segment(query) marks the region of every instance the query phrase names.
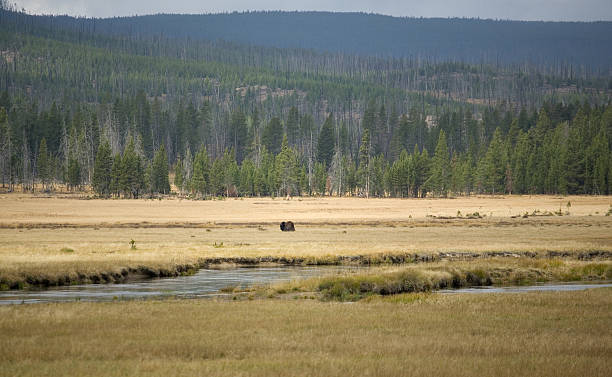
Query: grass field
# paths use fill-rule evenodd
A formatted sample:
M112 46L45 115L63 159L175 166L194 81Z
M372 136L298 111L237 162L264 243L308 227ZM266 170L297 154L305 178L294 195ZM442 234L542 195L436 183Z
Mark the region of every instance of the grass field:
M33 280L38 282L87 281L87 277L105 273L119 274L126 269L145 268L172 273L177 267L196 266L208 258L226 258L235 257L256 258L266 256L324 260L342 256L413 253L432 254L443 252L533 252L545 255L550 251L571 254L593 251L612 252L612 216L606 216L612 199L608 197L554 197L546 196L480 197L418 200L338 198L275 200L265 198L192 201L174 199L160 200L88 200L74 196L55 196L6 194L0 196L0 281L4 287ZM279 232L278 222L289 219L296 223L297 231L292 233ZM563 216L553 215L560 210ZM129 243L135 241L135 250Z
M264 300L242 301L179 300L134 302L21 305L0 307L0 376L82 375L135 376L199 375L224 376L250 375L335 376L359 375L372 376L428 375L435 376L608 376L612 365L612 311L612 290L603 288L589 291L549 293L468 295L412 294L381 297L350 304L309 300Z
M363 273L306 280L234 292L234 300L157 300L0 306L0 376L81 375L225 375L392 376L407 375L464 376L481 375L510 376L607 376L612 366L612 290L605 288L576 292L468 295L447 295L429 292L444 286L490 284L526 284L540 281L609 280L612 275L612 222L610 197L479 197L431 200L327 198L282 200L258 199L199 201L175 200L89 200L72 195L57 196L6 194L0 196L0 288L21 287L30 283L48 285L114 280L108 275L122 277L145 270L168 274L190 272L212 258L289 263L335 263L350 255L360 262L383 262L403 257L434 263L382 264ZM279 221L294 220L297 232L280 233Z
M496 219L506 219L512 216L536 211L553 213L557 211L570 212L570 217L604 216L612 205L612 197L584 196L559 197L553 196L476 196L451 199L375 199L349 198L294 198L290 200L263 198L255 198L195 201L172 198L161 200L88 200L75 195L59 195L55 196L22 194L0 194L0 226L4 227L45 225L50 226L72 225L77 226L152 226L170 226L191 224L202 225L225 224L255 224L277 223L289 219L300 224L348 224L371 223L389 224L422 220L432 220L427 216L456 216L458 210L464 215L476 213Z

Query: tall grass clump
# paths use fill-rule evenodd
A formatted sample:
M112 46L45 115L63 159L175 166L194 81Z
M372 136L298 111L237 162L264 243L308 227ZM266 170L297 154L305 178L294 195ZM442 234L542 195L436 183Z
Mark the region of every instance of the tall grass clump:
M442 289L446 289L479 286L502 285L525 285L548 281L579 281L608 280L612 279L612 263L607 262L589 263L569 263L559 260L546 260L520 261L503 265L498 263L481 263L473 266L468 263L446 264L428 267L415 266L405 267L400 270L388 271L380 270L373 272L348 276L333 276L320 278L315 288L321 295L324 300L355 301L373 295L379 295L384 296L405 293L427 292Z
M448 288L457 288L467 286L492 285L492 279L486 271L478 269L471 271L463 271L459 269L452 268L444 271L408 269L393 272L374 275L368 274L339 277L330 277L321 279L318 289L326 300L353 301L375 294L380 295L388 295L404 293L423 292Z

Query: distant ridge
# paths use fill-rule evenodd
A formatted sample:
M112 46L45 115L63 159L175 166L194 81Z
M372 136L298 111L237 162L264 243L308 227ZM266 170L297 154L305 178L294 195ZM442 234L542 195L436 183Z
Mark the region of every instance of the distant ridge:
M417 57L440 60L452 60L473 63L495 63L510 64L528 62L537 64L566 63L585 65L592 68L609 69L612 65L612 21L586 22L565 22L519 21L452 18L410 18L358 13L258 11L254 12L190 15L164 14L98 19L63 16L32 16L40 19L45 18L56 26L95 28L95 33L122 34L136 36L150 36L162 34L169 37L230 41L256 45L290 48L301 48L343 53L389 57Z

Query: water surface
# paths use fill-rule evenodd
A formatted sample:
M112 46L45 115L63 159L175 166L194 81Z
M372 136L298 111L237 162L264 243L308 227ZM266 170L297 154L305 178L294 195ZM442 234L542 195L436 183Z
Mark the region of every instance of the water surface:
M447 289L438 291L438 292L447 294L470 293L478 294L487 293L518 293L531 292L554 291L577 291L596 288L612 287L612 283L608 282L577 282L575 283L545 283L527 286L511 286L507 287L493 286L483 286L454 289Z
M119 299L132 299L169 296L183 298L189 298L208 297L222 295L221 289L233 286L245 287L255 285L262 285L289 281L297 279L362 270L365 267L349 266L324 266L286 267L275 267L238 268L225 270L201 269L195 275L170 278L150 279L134 282L115 284L93 284L53 287L36 290L17 290L0 292L0 305L9 304L58 302L75 301L111 301Z
M244 287L277 283L312 277L363 271L368 267L350 266L312 266L300 267L283 266L279 267L264 267L242 268L223 270L201 269L195 275L170 278L150 279L120 284L94 284L54 287L36 290L0 291L0 304L17 304L80 301L106 301L165 297L196 298L230 295L220 291L227 287ZM437 292L447 294L470 293L478 294L485 293L516 293L540 291L575 291L595 288L612 287L612 281L601 282L551 283L528 286L501 287L497 286L475 287L442 290Z

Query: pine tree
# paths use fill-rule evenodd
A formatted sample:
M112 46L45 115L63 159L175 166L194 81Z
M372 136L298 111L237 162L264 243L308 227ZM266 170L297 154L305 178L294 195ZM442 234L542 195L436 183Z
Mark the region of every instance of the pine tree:
M230 142L235 152L237 161L241 162L245 155L245 149L248 144L247 138L248 134L246 119L245 115L241 111L237 111L232 114L230 131L229 136Z
M529 140L527 135L521 131L519 131L512 158L513 167L512 172L513 175L512 180L513 185L512 192L516 194L524 194L528 192L528 186L527 165L529 154Z
M403 114L396 129L395 127L391 139L389 149L389 153L390 159L394 161L398 159L401 153L405 148L408 137L409 131L409 122L407 116Z
M282 125L280 119L274 116L270 121L264 128L262 135L262 143L267 149L271 153L275 155L279 153L280 151L283 134Z
M67 173L67 181L70 188L74 189L80 186L81 182L81 170L78 161L73 154L69 158Z
M191 180L191 189L194 193L198 193L199 195L204 196L209 192L211 179L210 181L211 168L209 159L208 154L205 147L202 147L199 151L194 158L193 167L193 174Z
M298 173L298 195L304 195L302 194L308 191L308 179L305 166L300 167L299 162L297 167Z
M501 132L500 128L496 128L492 139L484 159L484 187L486 191L494 194L499 193L503 193L505 187L506 167L506 161L503 143L501 136Z
M527 159L526 172L526 187L528 193L537 193L539 189L538 180L537 173L538 175L538 164L539 158L534 147L530 152Z
M234 151L226 149L222 158L213 161L211 170L210 171L210 191L215 195L235 196L237 193L236 189L239 184L240 176L238 166L235 160Z
M354 162L344 155L346 170L345 168L346 174L346 188L344 191L352 195L356 192L357 186L357 169Z
M461 164L462 168L461 173L461 185L458 189L463 192L465 194L469 196L473 189L473 162L472 158L470 154L466 154Z
M297 108L294 106L292 106L289 111L286 124L286 132L288 140L289 146L296 146L299 135L299 114Z
M567 148L567 141L565 135L567 132L567 123L565 122L560 124L557 128L551 131L547 136L545 145L543 146L549 162L547 171L546 184L546 193L554 194L558 193L567 194L567 173L568 169L567 158L568 153Z
M427 193L427 186L425 183L430 174L430 165L431 163L427 149L425 148L419 153L418 145L415 144L411 160L413 165L411 169L410 184L412 188L412 197L425 197Z
M154 194L153 190L152 181L152 164L148 164L144 167L143 180L142 193L148 193L151 198Z
M362 124L362 128L365 134L366 129L370 136L375 135L376 129L376 103L372 98L368 103L364 113Z
M386 182L384 181L388 180L388 169L386 161L382 153L377 156L371 159L371 181L370 188L371 194L377 197L381 197L385 196ZM387 179L384 178L387 176Z
M581 140L582 136L579 128L572 126L570 126L567 142L567 170L566 174L567 178L567 188L568 194L580 194L584 193L585 175L586 174L585 167L586 160L585 150L582 146Z
M122 157L120 184L121 188L125 195L134 199L138 198L145 187L145 169L141 157L136 152L135 147L134 138L130 138L125 151Z
M228 153L226 161L226 172L224 184L226 189L226 196L238 196L238 188L240 181L240 171L239 167L235 158L235 153Z
M269 170L269 165L273 164L272 156L271 155L264 146L261 151L259 155L259 161L255 163L255 168L253 180L254 190L254 194L260 196L265 195L269 195L268 185L267 174Z
M160 149L155 153L151 168L151 193L157 193L166 194L170 192L169 176L167 155L163 144Z
M403 191L404 181L406 184L408 180L405 171L407 155L404 150L401 154L399 159L394 161L390 168L389 174L390 194L395 197L403 197L407 194Z
M525 108L523 107L522 107L519 114L518 121L518 127L524 132L526 132L529 128L530 127L529 122L529 117Z
M322 127L321 131L319 135L317 146L317 161L322 163L326 166L330 166L333 156L334 152L335 142L333 120L333 115L330 114L327 118Z
M387 151L386 138L387 140L387 115L385 106L382 103L376 120L375 133L370 135L372 140L373 150L373 154L377 155L386 153Z
M214 125L212 120L211 107L210 103L207 99L202 105L199 116L200 123L198 129L198 137L199 143L194 143L194 145L198 145L202 143L206 144L209 140L211 136L211 131Z
M450 187L451 170L450 165L448 149L446 139L446 135L444 131L440 130L437 144L432 162L431 174L425 183L428 189L436 195L442 196L446 196Z
M113 157L113 162L111 172L110 186L109 187L111 194L116 195L114 196L119 196L122 190L121 186L122 164L122 159L120 154L116 154L114 158Z
M240 176L239 191L240 195L245 196L251 196L255 195L255 172L256 168L252 160L248 159L244 160L240 168Z
M608 187L608 174L610 161L609 160L610 148L606 134L606 130L603 126L598 134L597 134L591 147L591 153L593 157L593 193L599 195L606 195Z
M399 188L402 197L407 197L411 195L411 177L414 166L413 156L409 155L407 151L403 149L398 160L399 164L398 169L398 174L396 184Z
M327 173L327 169L324 163L316 162L314 169L314 191L323 196L326 194Z
M109 144L107 140L104 140L99 146L95 161L92 183L93 189L98 195L107 196L111 193L111 176L113 164L112 152Z
M282 142L281 152L276 157L275 162L277 182L277 185L279 189L279 194L283 196L295 194L299 191L298 188L299 168L296 154L295 154L294 150L289 147L287 137L285 136Z

